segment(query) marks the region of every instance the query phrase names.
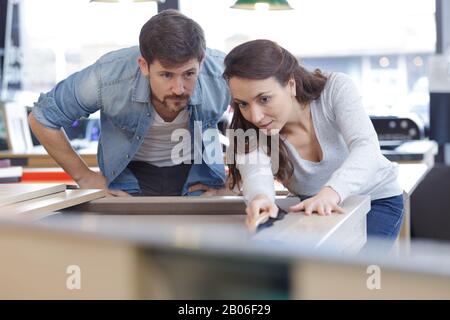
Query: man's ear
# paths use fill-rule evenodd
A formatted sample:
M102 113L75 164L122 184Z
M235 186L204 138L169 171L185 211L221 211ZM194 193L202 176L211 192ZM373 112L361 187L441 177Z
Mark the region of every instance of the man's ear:
M148 76L149 74L149 66L145 59L141 56L140 57L139 55L138 62L141 72L144 76Z

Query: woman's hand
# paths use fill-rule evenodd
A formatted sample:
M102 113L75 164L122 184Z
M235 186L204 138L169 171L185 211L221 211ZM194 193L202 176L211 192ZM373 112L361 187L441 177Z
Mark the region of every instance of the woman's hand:
M290 207L290 211L295 212L304 211L306 215L311 215L314 211L320 215L331 215L331 212L344 213L344 210L337 204L340 202L340 198L337 192L330 187L324 187L318 194L310 198L305 200L294 206Z
M250 232L255 232L258 226L262 223L266 222L269 218L269 217L276 218L278 214L278 207L265 195L261 194L254 197L249 203L246 209L247 218L246 219L246 225Z

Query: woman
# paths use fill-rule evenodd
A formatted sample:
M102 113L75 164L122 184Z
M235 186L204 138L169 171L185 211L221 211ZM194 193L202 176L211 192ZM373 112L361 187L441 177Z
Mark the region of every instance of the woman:
M231 188L242 185L247 202L247 225L255 227L270 216L276 217L278 210L274 202L273 175L277 178L294 194L299 195L303 201L292 207L292 211L303 211L307 214L329 215L333 212L343 212L339 204L352 194L371 195L371 210L367 216L367 235L393 239L398 235L403 215L403 205L402 190L397 182L397 167L381 154L375 130L363 107L357 89L349 77L341 73L324 74L319 70L311 72L300 66L294 56L274 42L267 40L256 40L239 45L226 56L224 76L228 81L233 99L234 113L230 129L260 129L268 135L279 134L279 165L276 171L271 170L271 161L261 161L256 164L244 163L243 158L253 155L267 158L269 150L265 152L260 148L239 153L234 149L236 164L230 164Z

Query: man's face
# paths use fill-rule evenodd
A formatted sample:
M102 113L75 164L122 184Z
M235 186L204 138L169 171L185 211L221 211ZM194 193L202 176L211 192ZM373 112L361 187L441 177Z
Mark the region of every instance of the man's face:
M148 65L143 61L139 61L141 68L141 70L149 79L152 95L152 99L161 103L172 112L179 112L186 106L194 90L200 67L200 62L196 59L192 59L181 65L174 67L164 67L159 61L155 59L152 64Z

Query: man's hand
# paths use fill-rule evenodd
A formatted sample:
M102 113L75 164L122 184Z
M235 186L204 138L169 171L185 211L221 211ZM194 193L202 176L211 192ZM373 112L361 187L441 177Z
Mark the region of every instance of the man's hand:
M229 188L225 187L217 189L209 187L203 184L199 183L196 184L191 186L190 186L188 190L190 192L199 191L205 191L200 195L203 196L229 196L236 195L240 194L238 192L234 190L230 190Z
M331 215L331 212L344 213L344 210L337 204L340 202L340 198L337 192L330 187L324 187L318 194L310 198L305 200L294 206L290 207L290 211L295 212L304 211L306 215L311 215L314 211L320 215Z
M107 189L107 184L106 179L102 174L101 172L95 172L91 170L90 170L78 180L76 181L80 188L83 189Z
M129 194L121 190L113 190L107 188L107 183L106 179L101 172L96 172L89 170L87 174L86 174L81 178L77 181L76 181L80 189L101 189L105 190L107 197L123 197L130 196Z
M246 225L250 232L254 233L259 225L267 221L271 217L276 218L278 214L278 207L265 195L261 194L254 197L249 203L246 209L247 218L246 219Z

